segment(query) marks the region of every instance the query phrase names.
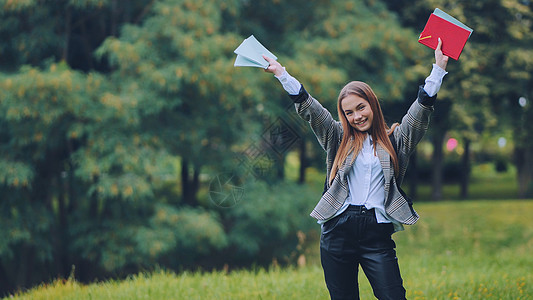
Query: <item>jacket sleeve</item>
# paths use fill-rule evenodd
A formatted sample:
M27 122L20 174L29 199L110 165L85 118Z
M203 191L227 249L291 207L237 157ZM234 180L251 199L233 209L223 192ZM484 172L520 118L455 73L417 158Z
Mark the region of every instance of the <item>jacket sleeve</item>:
M308 93L302 85L299 95L289 95L295 103L295 107L297 112L301 118L309 123L322 148L327 152L335 152L342 137L342 126L339 121L334 120L330 112Z
M425 134L429 126L430 117L434 110L433 106L436 99L436 95L431 97L424 91L423 86L420 86L418 92L417 100L413 102L406 114L402 119L401 123L393 133L395 138L398 160L400 169L400 173L397 177L400 185L405 174L410 156L418 144Z

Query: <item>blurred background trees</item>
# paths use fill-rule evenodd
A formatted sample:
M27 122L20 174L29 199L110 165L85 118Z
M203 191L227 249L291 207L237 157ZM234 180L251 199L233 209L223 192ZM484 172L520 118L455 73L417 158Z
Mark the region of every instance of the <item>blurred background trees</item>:
M403 25L414 29L423 28L425 21L424 16L428 14L436 7L443 9L474 29L459 63L449 63L449 71L454 74L445 80L446 88L439 95L439 99L446 99L451 105L445 108L445 115L438 112L437 121L431 127L431 134L433 138L435 149L442 149L443 140L449 131L455 131L464 144L463 161L461 175L463 196L467 196L467 185L470 169L470 143L480 140L485 131L495 135L503 135L505 131L510 129L513 133L514 149L514 161L518 174L519 197L531 197L532 193L531 156L533 149L530 142L533 134L523 122L531 112L531 104L527 104L527 100L531 98L531 90L533 57L530 49L533 42L531 33L533 18L530 0L512 1L491 0L474 2L462 1L429 1L386 1L391 10L398 12ZM433 199L442 199L442 180L434 180L433 185ZM436 179L442 172L438 163L432 177ZM435 155L434 162L443 162L442 155ZM449 121L440 122L442 116ZM519 99L523 99L521 105Z
M123 276L159 265L174 270L200 267L247 266L251 264L289 263L305 252L303 245L316 235L317 226L307 214L317 201L323 178L323 155L306 125L294 115L292 104L273 77L253 68L233 68L234 50L244 38L253 33L335 116L335 103L339 89L350 80L368 81L380 98L388 123L398 121L416 96L417 87L429 72L434 52L416 43L417 36L436 5L475 29L459 62L451 61L428 136L412 161L408 181L416 193L416 183L433 178L431 199L441 199L443 186L449 179L462 185L460 197L468 198L468 183L473 164L496 160L502 170L515 163L519 197L533 197L533 134L526 123L532 116L532 5L530 1L492 0L478 2L456 1L298 1L137 0L133 1L103 0L1 0L0 7L0 241L0 294L73 273L81 281ZM458 150L448 151L443 147L451 136L459 140Z

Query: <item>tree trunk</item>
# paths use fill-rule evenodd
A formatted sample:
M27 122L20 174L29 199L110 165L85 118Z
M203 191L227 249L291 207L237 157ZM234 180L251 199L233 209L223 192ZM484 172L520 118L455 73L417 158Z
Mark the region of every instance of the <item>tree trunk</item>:
M92 46L91 47L90 38L91 32L88 32L86 22L82 22L80 26L81 34L82 32L83 37L81 40L83 44L83 51L85 55L85 61L84 68L86 68L90 70L94 69L94 61L92 58L93 52L94 50Z
M300 184L304 184L306 179L305 175L307 175L305 171L308 165L307 156L306 139L302 137L300 140L299 147L300 157L299 176L298 183Z
M515 149L515 158L517 170L518 188L518 196L521 198L533 198L533 147L518 147L518 145Z
M470 173L471 169L470 152L470 147L471 143L470 139L466 138L464 140L464 152L462 156L462 167L460 187L460 198L463 199L467 199L468 197L468 192Z
M93 192L90 197L89 210L89 220L97 220L98 216L98 192ZM98 183L98 176L94 176L93 179L93 185L97 185Z
M274 181L283 181L285 178L285 162L286 156L287 155L284 154L280 155L278 161L275 165L276 174L275 175Z
M518 196L521 198L533 198L533 132L530 128L530 121L533 117L533 106L530 100L520 111L520 117L516 120L518 121L515 126L515 149L514 153L517 170L518 192ZM529 91L529 99L533 99L533 92Z
M34 252L31 246L26 245L28 244L23 244L19 249L18 256L18 265L17 263L18 270L15 277L15 288L20 289L27 288L31 281L31 273L33 269L34 256Z
M432 172L432 193L431 197L433 201L438 201L443 199L443 175L444 157L443 148L444 138L449 127L449 113L451 109L451 101L441 101L434 106L436 106L432 121L433 121L433 131L432 140L433 148L432 161L433 165Z
M191 192L191 204L192 202L194 206L195 205L197 204L197 195L200 185L199 179L200 171L201 168L200 167L195 165L194 167L193 165L193 174Z
M120 21L119 18L118 13L118 4L117 0L112 0L111 3L111 22L110 35L113 36L118 36L118 25Z
M1 297L5 296L6 293L10 293L13 292L14 287L12 286L11 279L8 275L8 272L6 272L5 268L1 260L0 261L0 295Z
M432 169L432 195L431 197L433 201L437 201L442 200L443 196L442 194L443 184L443 163L444 159L443 150L443 142L445 134L445 130L436 130L433 136L432 142L434 147L432 157L433 168Z
M65 16L65 27L63 51L62 56L62 60L68 63L68 58L69 46L71 31L71 10L68 6L66 9Z
M181 164L181 175L182 193L182 197L185 204L189 204L190 198L190 191L191 189L189 179L189 163L186 159L182 159Z
M59 274L64 277L68 275L69 270L68 263L68 251L67 247L68 243L68 233L67 214L66 195L68 195L68 180L67 176L63 176L63 174L67 174L67 172L58 174L58 181L59 185L58 192L58 211L57 244L56 248L57 256L55 260L57 265Z
M197 206L198 202L196 196L199 189L199 181L200 167L193 166L193 173L191 179L190 170L190 162L186 159L182 159L181 172L182 192L183 202L190 206Z
M139 24L144 19L145 15L149 14L156 1L157 0L151 0L150 3L147 4L141 12L135 19L133 22L135 24Z

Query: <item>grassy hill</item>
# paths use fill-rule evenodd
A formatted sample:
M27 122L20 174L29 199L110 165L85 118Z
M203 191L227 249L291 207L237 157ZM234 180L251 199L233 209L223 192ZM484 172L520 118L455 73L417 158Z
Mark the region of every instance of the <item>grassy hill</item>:
M427 203L418 203L416 208L422 218L416 225L394 235L402 274L409 299L533 299L533 207L533 200L491 200L487 201L475 201ZM226 272L187 272L179 274L162 271L136 275L125 280L100 282L84 286L74 280L59 280L13 296L8 299L329 299L318 258L318 244L308 254L306 266L289 268L272 267L268 270L263 269ZM373 299L371 289L364 275L360 274L361 299Z

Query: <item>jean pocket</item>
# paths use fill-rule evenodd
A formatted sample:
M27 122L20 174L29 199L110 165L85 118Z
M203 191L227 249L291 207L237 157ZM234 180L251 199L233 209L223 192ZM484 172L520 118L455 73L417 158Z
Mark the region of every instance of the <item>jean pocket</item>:
M339 215L329 220L321 225L322 236L323 235L328 234L334 230L340 222L341 219L343 215Z

